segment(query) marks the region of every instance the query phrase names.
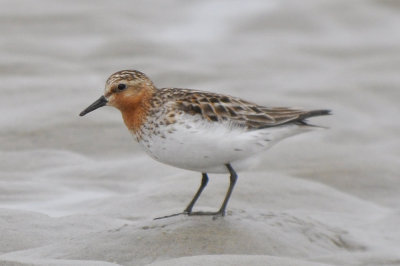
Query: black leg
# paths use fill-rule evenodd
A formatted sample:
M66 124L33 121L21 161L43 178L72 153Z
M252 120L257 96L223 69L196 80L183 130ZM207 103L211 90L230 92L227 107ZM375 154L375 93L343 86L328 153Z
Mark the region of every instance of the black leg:
M208 177L206 173L202 173L202 179L201 184L198 190L192 200L183 212L166 216L155 218L155 220L160 219L162 219L172 217L184 214L192 216L199 215L211 215L215 216L214 219L218 216L225 216L226 208L231 195L235 185L238 177L236 173L230 164L226 164L225 167L226 166L230 174L230 184L224 200L218 212L192 212L192 209L208 182Z
M225 214L226 207L232 193L234 187L236 183L238 177L236 173L230 164L226 164L226 166L230 173L230 184L224 200L222 205L218 213L224 216Z
M226 166L230 173L230 184L224 200L218 212L193 212L188 215L212 215L216 216L220 215L221 216L225 216L226 207L227 205L237 180L237 176L238 177L236 173L230 164L226 164L225 166Z
M198 190L189 204L182 213L178 213L170 215L159 217L158 217L153 220L163 219L172 217L184 214L191 215L193 207L204 189L206 186L208 182L208 177L207 173L202 173L202 178L200 186Z
M201 184L198 190L193 198L189 204L184 211L185 214L191 214L192 212L193 207L204 189L206 186L208 182L208 178L207 173L202 173L202 177Z

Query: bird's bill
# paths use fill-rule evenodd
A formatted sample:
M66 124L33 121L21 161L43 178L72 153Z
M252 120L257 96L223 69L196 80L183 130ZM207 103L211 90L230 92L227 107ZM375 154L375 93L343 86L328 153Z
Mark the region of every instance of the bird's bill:
M79 115L82 116L86 115L86 114L95 110L106 105L108 101L104 96L101 96L99 99L94 102L80 113Z

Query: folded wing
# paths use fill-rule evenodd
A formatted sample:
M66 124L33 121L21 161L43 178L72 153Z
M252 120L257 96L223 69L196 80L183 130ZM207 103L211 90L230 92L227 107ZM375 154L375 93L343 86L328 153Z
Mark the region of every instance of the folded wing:
M163 99L172 101L178 109L183 111L188 114L195 115L200 115L207 120L214 122L229 122L236 126L243 127L252 130L278 126L290 123L302 125L307 125L306 119L311 117L331 114L329 110L318 110L306 111L282 107L265 107L234 97L213 93L200 91L181 89L170 88L165 90L169 90L169 99Z

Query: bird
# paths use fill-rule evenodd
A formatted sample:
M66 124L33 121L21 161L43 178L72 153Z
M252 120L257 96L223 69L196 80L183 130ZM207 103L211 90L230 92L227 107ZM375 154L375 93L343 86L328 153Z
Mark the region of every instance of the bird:
M190 215L211 215L215 217L225 216L227 205L237 180L238 176L234 168L244 166L250 157L268 149L281 140L294 135L311 130L317 126L310 124L305 120L312 117L328 115L332 113L329 109L306 110L283 107L266 107L233 96L198 90L175 88L157 88L148 76L138 70L121 70L111 75L106 81L104 94L78 115L83 116L103 106L111 106L120 110L125 125L137 141L152 158L162 163L179 168L200 172L202 177L200 185L192 199L183 212L161 217L166 218L181 214ZM230 177L229 186L221 206L217 212L192 211L194 206L209 181L208 173L227 173Z

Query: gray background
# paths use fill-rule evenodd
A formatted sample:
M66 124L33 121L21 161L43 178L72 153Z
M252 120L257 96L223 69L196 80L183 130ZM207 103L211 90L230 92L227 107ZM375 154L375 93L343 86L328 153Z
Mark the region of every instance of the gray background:
M2 1L0 16L0 264L69 265L105 265L113 263L124 265L143 265L154 262L163 265L232 265L310 265L311 261L335 265L400 265L400 197L400 109L400 3L393 0L220 1ZM153 222L154 217L182 211L200 182L200 174L170 167L155 162L140 149L123 125L119 112L110 108L103 108L83 118L78 117L78 113L102 94L105 81L110 74L121 69L136 69L145 73L160 87L177 87L207 90L233 95L268 106L285 106L333 109L334 116L313 119L313 122L330 128L289 138L259 157L260 163L248 172L239 173L239 181L230 203L228 217L214 221L207 217L179 217ZM202 209L213 209L219 206L228 184L228 176L212 174L209 186L197 205Z

